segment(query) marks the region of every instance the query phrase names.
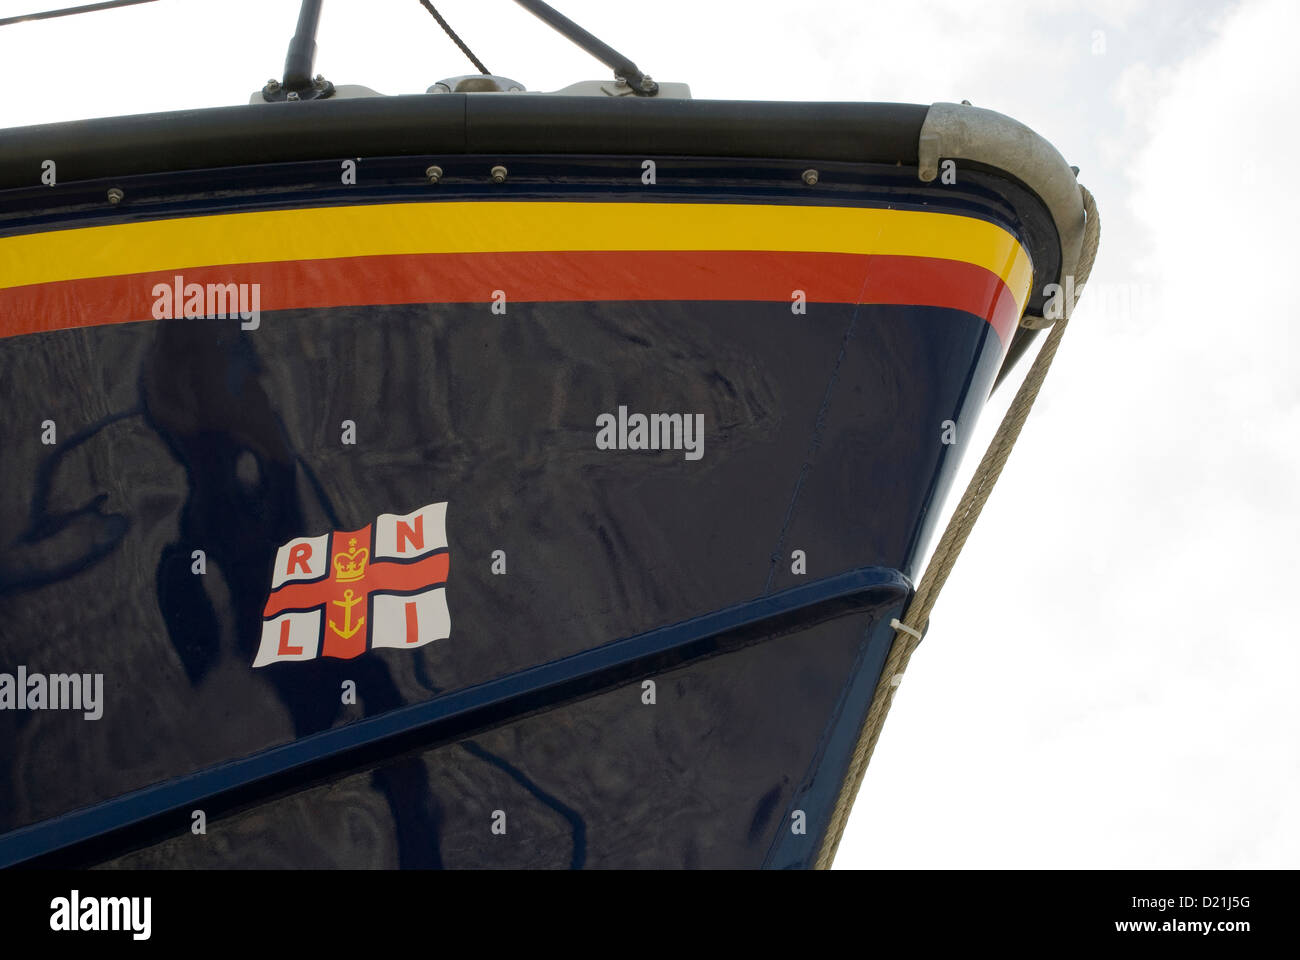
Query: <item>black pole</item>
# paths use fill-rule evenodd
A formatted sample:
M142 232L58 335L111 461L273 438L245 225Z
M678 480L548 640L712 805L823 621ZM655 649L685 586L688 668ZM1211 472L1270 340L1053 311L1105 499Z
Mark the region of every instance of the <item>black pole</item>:
M285 62L282 85L286 90L299 92L312 87L313 71L316 49L315 39L321 8L321 0L303 0L299 13L296 31L290 42Z
M642 73L632 61L541 0L516 0L514 1L613 70L616 77L626 80L634 93L644 96L652 96L658 92L658 84Z
M312 78L316 51L315 39L323 0L303 0L300 7L296 30L289 44L284 67L283 81L272 78L262 89L262 97L266 102L306 101L331 97L335 91L333 84L321 77Z
M91 12L144 3L154 0L105 0L100 2L79 6L39 12L31 14L8 17L0 20L0 27L16 23L40 20Z

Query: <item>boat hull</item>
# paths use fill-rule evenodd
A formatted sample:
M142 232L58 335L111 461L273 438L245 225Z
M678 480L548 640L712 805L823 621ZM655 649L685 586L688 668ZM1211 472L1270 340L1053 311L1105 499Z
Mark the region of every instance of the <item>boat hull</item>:
M157 174L125 189L156 199L122 215L29 209L5 225L0 380L23 385L6 407L1 581L0 670L103 676L102 716L19 704L0 712L0 860L146 866L807 866L814 860L856 735L944 496L1033 286L1024 226L991 177L939 188L875 165L826 165L819 194L783 167L696 162L672 185L645 183L627 160L495 158L511 169L515 192L448 180L442 193L384 176L360 196L341 187L288 196L285 165L189 196ZM373 584L406 559L383 546L383 529L398 530L397 550L442 556L438 577ZM443 540L415 543L418 511L445 503ZM438 591L448 619L429 641L415 599ZM286 576L330 588L277 604ZM307 647L281 620L313 616ZM362 550L370 567L350 582L344 564ZM219 289L243 309L212 310L211 288ZM385 620L385 598L406 606L405 620Z

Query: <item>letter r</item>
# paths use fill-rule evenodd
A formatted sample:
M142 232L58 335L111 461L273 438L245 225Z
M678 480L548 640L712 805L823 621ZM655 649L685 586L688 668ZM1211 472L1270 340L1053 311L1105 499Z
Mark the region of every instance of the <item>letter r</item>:
M307 543L300 543L293 546L290 553L286 575L293 575L297 566L301 565L301 573L311 573L308 563L312 555L312 546Z

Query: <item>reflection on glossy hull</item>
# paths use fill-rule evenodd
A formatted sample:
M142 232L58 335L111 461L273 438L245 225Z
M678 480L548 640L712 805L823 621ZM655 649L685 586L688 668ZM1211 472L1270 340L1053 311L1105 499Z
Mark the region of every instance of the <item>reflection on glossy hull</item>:
M6 458L0 524L1 665L104 675L102 716L0 711L0 861L249 866L807 866L814 858L922 547L1028 296L1033 270L1016 222L977 177L922 206L888 203L892 172L863 169L861 185L819 206L737 188L628 203L624 189L561 199L414 201L397 191L364 206L232 203L218 211L86 228L73 219L6 235L0 380L23 384L0 423ZM257 292L258 310L212 310L210 289ZM444 504L445 529L425 512Z

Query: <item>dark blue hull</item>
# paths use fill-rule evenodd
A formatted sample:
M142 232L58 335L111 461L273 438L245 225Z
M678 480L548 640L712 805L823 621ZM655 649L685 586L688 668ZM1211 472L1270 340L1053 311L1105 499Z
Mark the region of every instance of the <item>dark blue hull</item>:
M310 301L349 269L360 290L382 268L397 286L433 261L321 261L284 283L298 305L265 307L252 330L235 319L90 315L119 308L104 292L121 278L49 280L8 291L9 334L0 340L0 381L17 385L0 423L5 458L0 536L0 671L103 676L99 718L16 699L0 716L0 862L134 866L383 867L807 867L815 861L860 728L940 504L1006 354L1006 277L971 281L978 310L948 306L977 268L927 286L933 263L901 247L818 264L804 310L794 309L784 275L760 296L707 295L747 268L759 279L785 267L744 251L700 254L698 272L621 255L612 271L523 264L511 279L536 291L494 312L491 283L479 294ZM1019 243L1027 228L990 176L928 195L889 169L843 164L844 188L824 202L889 218L901 209L991 224ZM340 539L362 530L369 576L380 577L384 517L447 504L440 579L376 589L345 571ZM715 170L697 170L691 188L655 200L816 207L790 187L738 187ZM625 417L667 411L702 419L701 448L635 449ZM337 206L339 197L261 203L206 195L135 218L154 225L183 214ZM17 202L6 235L20 240L107 221L45 214ZM425 642L413 598L444 590L451 631ZM383 592L405 605L409 649L383 629ZM431 278L435 292L499 263L489 254ZM330 544L326 570L291 552L307 538ZM367 604L344 612L334 584L354 584ZM572 281L603 292L626 279L631 296L564 293ZM313 618L308 647L279 618ZM797 283L814 240L788 256ZM602 416L620 420L613 445L600 439ZM396 187L366 201L413 202ZM149 290L155 276L136 268L131 288ZM524 201L560 195L538 184Z

